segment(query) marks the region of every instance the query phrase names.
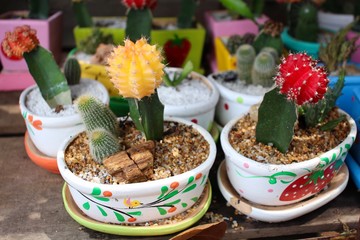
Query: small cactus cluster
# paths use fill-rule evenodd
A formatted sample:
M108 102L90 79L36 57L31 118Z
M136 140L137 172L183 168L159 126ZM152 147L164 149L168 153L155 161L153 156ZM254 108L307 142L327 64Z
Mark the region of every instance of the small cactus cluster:
M118 123L116 117L107 106L97 99L89 95L81 95L75 102L75 106L81 117L86 129L89 140L90 153L96 162L101 163L106 158L120 151L120 145L117 137L119 133L119 128Z
M318 63L305 53L298 53L296 54L290 54L282 60L275 78L276 88L273 89L266 93L258 111L258 120L256 128L256 140L265 144L271 144L284 154L287 150L294 134L294 128L297 117L297 107L301 107L305 105L313 105L320 101L328 90L327 86L329 82L324 68L316 65Z
M253 45L257 53L259 53L262 49L266 47L270 47L276 50L279 56L282 54L283 48L283 43L280 36L283 30L283 24L280 22L276 22L271 20L267 20L262 27L261 31L259 33L254 40Z
M139 130L145 133L147 140L158 140L162 139L163 129L163 113L164 107L159 100L156 89L162 82L164 71L163 57L155 45L149 45L144 37L134 42L129 39L125 40L124 46L120 45L113 50L108 60L108 67L106 68L111 81L118 90L120 95L128 99L130 110L130 115Z
M279 58L275 49L269 47L265 48L257 55L255 49L252 45L246 44L242 44L238 49L236 53L236 62L238 78L244 81L248 84L260 85L264 87L270 87L274 84L273 78L276 73L276 66Z
M96 50L100 44L113 44L113 39L112 35L108 34L104 34L99 28L94 28L89 36L81 41L79 45L79 50L84 52L88 54L93 54L97 51Z
M1 49L5 56L11 59L20 59L24 58L27 64L30 73L36 82L45 101L46 101L50 108L55 108L59 106L72 104L72 102L70 89L68 85L65 77L60 68L55 61L51 52L39 45L39 41L36 35L36 31L27 25L15 27L14 32L7 32L1 44Z
M249 33L245 33L247 34L241 35L243 36L236 34L230 36L226 44L226 47L231 55L235 54L237 49L242 45L245 44L252 44L255 38L255 34Z

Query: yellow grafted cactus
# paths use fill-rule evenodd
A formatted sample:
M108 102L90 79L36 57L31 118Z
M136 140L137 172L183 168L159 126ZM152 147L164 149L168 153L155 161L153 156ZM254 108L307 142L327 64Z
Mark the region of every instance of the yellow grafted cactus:
M107 71L111 81L119 91L119 94L128 100L130 111L130 115L136 126L136 128L144 133L147 140L161 140L163 135L163 118L164 106L159 100L156 88L161 84L164 73L164 64L162 64L163 58L161 51L157 49L155 45L149 45L144 37L134 42L128 39L126 40L124 46L119 46L115 48L108 59L108 64Z
M135 42L135 43L128 39L125 42L124 46L119 46L114 49L108 60L107 72L110 77L111 81L118 90L120 95L126 98L134 98L139 100L154 93L156 88L161 84L164 73L164 64L162 64L163 58L160 50L157 49L155 45L149 45L144 37Z

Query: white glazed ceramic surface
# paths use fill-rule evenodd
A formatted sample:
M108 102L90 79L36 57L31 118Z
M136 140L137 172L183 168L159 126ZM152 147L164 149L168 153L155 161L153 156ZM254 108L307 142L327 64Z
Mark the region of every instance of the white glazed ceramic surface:
M347 114L340 110L342 114L346 114L351 127L350 133L344 141L335 148L315 158L306 161L284 165L267 164L258 162L243 156L233 149L228 140L229 133L233 125L237 122L239 118L231 121L224 127L220 137L222 146L225 156L228 177L232 185L239 195L252 202L264 205L277 206L291 204L305 199L317 193L325 187L337 173L342 165L351 146L355 139L357 130L354 120Z
M60 173L68 185L73 198L78 207L89 217L102 222L119 224L124 223L137 223L167 218L180 213L188 209L198 200L202 193L207 182L209 171L215 161L216 153L216 145L210 134L203 128L191 122L177 118L169 118L165 120L178 122L193 126L206 140L210 146L210 152L207 160L196 168L182 174L168 178L148 182L119 185L114 185L94 183L83 180L72 173L68 168L64 159L64 152L68 145L74 137L64 142L59 151L57 157L57 161ZM132 208L128 207L129 203L137 203Z
M219 98L219 92L214 83L210 81L204 76L196 72L191 72L191 75L202 81L211 89L211 93L210 98L206 101L201 101L193 104L183 105L172 105L164 104L165 108L164 109L164 115L167 117L173 117L182 118L195 123L199 125L208 130L210 130L214 120L216 103L217 105ZM179 72L183 69L177 68L169 67L165 69L168 72L174 71Z
M83 131L84 129L80 115L76 114L69 116L54 117L42 116L33 113L27 108L25 103L27 94L33 89L37 87L37 85L34 85L27 88L21 93L20 97L19 102L21 113L24 118L28 133L32 141L38 150L47 156L56 158L58 150L63 141L68 138L73 136L73 134L79 131ZM100 99L103 103L108 104L109 102L109 97L108 93L106 89L102 84L90 79L82 79L82 81L93 81L97 83L98 87L103 93L104 99Z
M263 95L260 96L241 93L231 90L225 87L213 79L212 74L208 76L208 77L211 82L219 89L220 97L218 103L216 107L216 119L218 123L224 126L231 120L235 118L248 112L251 106L258 103L262 101Z

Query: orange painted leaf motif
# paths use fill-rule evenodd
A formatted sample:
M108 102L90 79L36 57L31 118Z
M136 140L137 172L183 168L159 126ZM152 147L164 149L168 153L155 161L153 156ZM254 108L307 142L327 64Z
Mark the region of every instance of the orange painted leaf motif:
M32 123L33 121L33 116L29 114L28 117L29 122Z

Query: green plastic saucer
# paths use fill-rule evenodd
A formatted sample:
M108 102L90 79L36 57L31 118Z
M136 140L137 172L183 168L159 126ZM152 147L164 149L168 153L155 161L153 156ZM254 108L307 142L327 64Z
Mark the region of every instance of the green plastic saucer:
M207 211L211 203L212 195L212 191L209 179L206 187L205 187L203 196L197 201L201 201L197 205L195 211L191 212L187 218L177 223L153 226L126 226L122 225L105 223L94 220L85 215L77 206L72 197L69 189L67 184L65 183L63 187L62 192L63 200L65 208L68 213L75 221L84 226L90 229L101 232L106 233L118 235L131 236L155 236L171 234L177 232L181 231L189 227L197 222Z

